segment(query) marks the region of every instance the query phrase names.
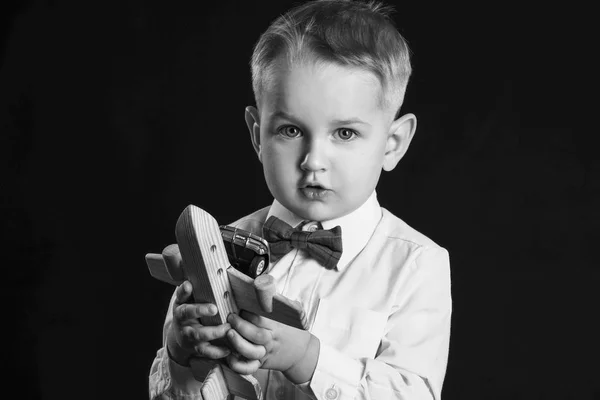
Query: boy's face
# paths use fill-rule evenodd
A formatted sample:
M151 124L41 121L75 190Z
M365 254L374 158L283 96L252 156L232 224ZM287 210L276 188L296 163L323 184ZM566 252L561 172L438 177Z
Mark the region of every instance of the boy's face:
M307 64L286 68L279 68L269 89L263 93L259 115L256 109L249 108L246 115L254 146L263 165L266 182L273 196L284 206L302 218L312 220L323 221L343 216L353 211L363 204L376 187L382 169L392 170L406 150L416 124L415 116L409 115L393 122L389 110L383 110L380 104L381 87L375 76L368 72L331 64L321 65Z

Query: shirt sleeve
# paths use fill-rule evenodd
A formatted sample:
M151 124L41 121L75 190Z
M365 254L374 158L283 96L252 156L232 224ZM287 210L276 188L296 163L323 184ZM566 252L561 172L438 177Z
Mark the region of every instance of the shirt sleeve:
M149 392L151 400L159 399L163 400L186 399L202 400L201 391L202 382L197 381L194 377L190 368L182 366L171 360L168 354L166 343L167 333L172 323L172 314L175 297L175 292L171 299L164 325L162 339L163 347L158 350L150 370L149 381Z
M384 332L374 359L355 359L330 346L322 344L316 368L310 384L313 396L320 400L373 399L430 400L440 400L442 386L446 370L449 349L450 325L452 306L450 286L450 272L448 251L439 247L420 248L418 254L408 268L406 276L396 295L396 300L387 321Z

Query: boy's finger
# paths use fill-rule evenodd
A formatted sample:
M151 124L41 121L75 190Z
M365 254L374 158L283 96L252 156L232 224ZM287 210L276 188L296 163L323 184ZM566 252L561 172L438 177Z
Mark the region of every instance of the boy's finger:
M229 324L222 324L224 325L205 327L201 325L197 327L187 325L181 328L181 344L188 348L193 348L201 343L212 341L217 339L224 338L226 334L231 328Z
M232 328L244 338L251 342L255 344L264 345L268 344L272 339L272 333L270 330L259 327L248 321L233 313L228 316L227 320L231 325Z
M263 345L258 345L250 342L243 337L238 333L232 329L227 332L227 337L233 348L235 350L242 356L248 359L253 360L258 360L264 358L267 352L266 349Z
M221 325L213 326L205 326L195 329L196 333L197 340L204 342L210 341L221 338L225 337L227 333L231 328L230 324L226 323Z
M215 305L208 303L204 303L202 304L182 304L177 306L173 311L173 317L179 321L184 321L204 317L216 315L217 311L217 307Z
M227 362L232 370L238 373L246 375L251 374L255 372L260 368L261 364L260 360L246 360L241 358L233 352L227 356Z
M232 351L225 347L217 346L213 345L207 342L203 342L195 346L195 352L202 357L213 359L219 359L227 357Z
M190 282L185 280L182 284L177 287L176 292L176 304L182 304L189 300L190 297L192 292L192 286Z
M199 340L197 331L192 327L188 326L184 326L181 330L181 345L186 348L194 348L198 344Z

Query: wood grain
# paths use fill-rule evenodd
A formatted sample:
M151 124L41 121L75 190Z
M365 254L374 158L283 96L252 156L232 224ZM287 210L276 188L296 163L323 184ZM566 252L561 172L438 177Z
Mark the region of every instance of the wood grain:
M274 277L268 274L263 274L257 277L256 277L253 283L258 302L262 310L270 314L273 310L273 298L276 292L276 286Z
M230 393L227 387L227 381L224 376L221 366L218 364L213 363L212 367L209 371L207 376L204 380L201 389L201 395L204 400L226 400L230 399Z
M194 299L197 303L211 303L217 306L218 312L214 317L200 317L202 325L219 325L225 323L229 313L237 313L238 309L235 303L226 270L230 265L217 222L211 215L196 206L190 205L181 214L176 225L176 235L183 262L185 275L192 284ZM198 363L194 363L193 372L196 379L205 382L201 389L205 400L215 400L226 399L236 393L244 399L253 400L257 399L253 384L258 386L258 382L251 376L244 377L234 372L224 375L227 367L212 360L202 360ZM212 342L222 346L226 340Z
M150 273L152 277L161 281L177 286L183 282L183 280L180 281L172 279L172 278L167 268L162 255L153 253L148 253L145 257L146 263L148 267Z
M225 379L230 394L235 397L250 400L257 400L262 397L259 382L251 375L245 375L245 379L240 379L240 375L224 365L221 365L221 370Z
M182 260L179 248L177 244L172 244L167 246L163 249L162 254L165 264L169 274L174 281L178 281L183 282L186 278L185 272L182 265Z
M238 305L243 309L300 329L307 329L306 315L300 304L276 293L272 295L274 287L272 279L262 278L255 287L253 279L245 275L230 265L218 224L210 214L195 206L189 205L181 214L177 222L175 232L178 245L167 246L161 255L150 253L146 255L146 262L152 276L162 281L178 286L186 279L190 281L193 287L193 294L195 303L211 303L217 305L218 311L216 316L200 318L202 324L209 326L224 324L229 313L239 313ZM194 377L203 383L201 391L204 400L223 400L235 397L250 400L258 400L262 398L259 385L252 375L242 376L234 372L219 361L204 359L192 359L190 363ZM226 340L212 341L218 345L227 345ZM268 312L263 309L262 302L267 311L272 305L272 311ZM262 297L259 303L257 292Z
M197 303L211 303L216 305L218 309L217 315L199 318L204 325L219 325L225 323L229 313L237 313L238 311L232 296L228 277L225 271L229 265L229 262L217 222L211 215L196 206L190 205L181 214L176 225L176 235L184 266L185 274L192 284L194 298Z
M300 303L291 300L277 293L273 297L272 305L273 309L272 313L265 312L261 307L254 288L253 279L249 277L232 267L227 269L227 271L237 306L240 308L299 329L308 329L306 315Z
M253 384L249 381L241 379L239 375L223 364L213 364L209 371L207 376L201 389L201 393L204 400L228 400L233 399L254 400L258 400L262 398L261 392L257 393ZM198 369L203 369L203 366ZM192 368L194 372L194 366Z

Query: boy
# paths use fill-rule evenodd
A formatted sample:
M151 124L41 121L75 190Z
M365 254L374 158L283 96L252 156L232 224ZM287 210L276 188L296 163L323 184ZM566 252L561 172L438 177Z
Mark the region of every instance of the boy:
M248 107L245 115L253 146L264 169L266 182L274 199L273 204L231 224L266 237L271 243L272 256L267 272L275 278L278 292L303 304L310 327L306 332L246 312L229 316L227 323L216 327L202 327L196 318L216 313L212 304L184 304L190 298L191 286L188 281L176 289L165 323L163 348L158 351L149 375L151 398L200 398L200 382L195 381L188 367L190 357L224 358L234 371L256 376L266 399L440 399L448 354L451 306L448 252L378 205L375 189L382 170L391 171L406 152L416 128L416 117L410 113L397 118L411 70L408 47L379 4L336 0L307 2L274 21L257 43L252 59L252 76L257 108ZM308 250L305 241L311 232L329 236L330 249L317 253ZM210 344L210 340L227 336L232 350ZM277 241L283 237L292 238L291 242Z

